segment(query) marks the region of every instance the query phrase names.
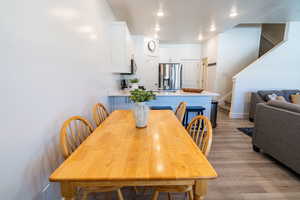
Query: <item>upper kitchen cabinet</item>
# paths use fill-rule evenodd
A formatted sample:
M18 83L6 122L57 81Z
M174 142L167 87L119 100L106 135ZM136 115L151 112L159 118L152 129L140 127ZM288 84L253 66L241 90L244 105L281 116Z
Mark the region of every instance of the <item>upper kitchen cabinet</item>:
M160 62L176 62L193 61L197 61L197 62L201 61L201 45L199 44L161 44L160 47L160 53L159 51L160 58Z
M130 61L134 56L134 45L129 31L126 22L120 21L116 22L113 22L111 26L111 57L113 68L113 72L116 73L131 73L131 61Z

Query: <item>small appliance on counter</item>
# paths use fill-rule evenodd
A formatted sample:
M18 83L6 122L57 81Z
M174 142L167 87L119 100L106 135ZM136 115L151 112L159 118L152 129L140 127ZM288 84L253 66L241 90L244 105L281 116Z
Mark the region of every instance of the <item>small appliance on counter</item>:
M132 84L130 87L129 80L130 79L121 79L120 86L121 90L131 89L130 88L132 89ZM141 85L137 85L137 88L136 89L146 90L145 86Z
M159 63L159 86L158 86L160 90L180 90L182 87L182 64L178 63Z
M123 90L129 88L128 80L126 79L122 79L121 82L121 89Z

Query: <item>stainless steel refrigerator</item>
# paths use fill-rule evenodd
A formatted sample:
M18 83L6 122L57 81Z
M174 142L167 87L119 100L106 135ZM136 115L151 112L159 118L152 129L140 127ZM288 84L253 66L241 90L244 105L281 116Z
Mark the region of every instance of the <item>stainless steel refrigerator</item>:
M178 63L159 63L159 89L168 90L180 90L182 87L182 64Z

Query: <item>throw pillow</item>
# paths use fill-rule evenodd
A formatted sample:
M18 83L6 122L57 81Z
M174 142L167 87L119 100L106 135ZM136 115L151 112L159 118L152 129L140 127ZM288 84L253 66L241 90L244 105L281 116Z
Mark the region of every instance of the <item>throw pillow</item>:
M277 96L276 99L277 100L281 101L286 102L286 99L282 96Z
M276 100L277 96L274 92L273 94L269 95L267 95L269 101L270 100Z
M300 94L296 93L298 94L292 95L291 96L292 103L297 104L299 104L300 106Z

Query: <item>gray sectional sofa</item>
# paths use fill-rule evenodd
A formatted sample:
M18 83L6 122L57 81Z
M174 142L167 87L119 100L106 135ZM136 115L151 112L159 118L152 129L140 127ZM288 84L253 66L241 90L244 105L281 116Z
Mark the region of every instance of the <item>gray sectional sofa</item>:
M283 96L284 97L286 101L291 102L290 96L293 94L300 93L300 90L294 89L292 90L262 90L255 92L251 93L251 97L249 115L249 119L250 121L254 121L255 120L256 112L256 105L259 103L266 103L269 99L268 100L268 95L275 94L279 96Z
M253 144L253 150L258 151L263 150L263 152L271 156L296 172L300 175L300 105L274 100L272 100L267 103L261 103L257 104L256 108L255 121L255 125L252 142Z

